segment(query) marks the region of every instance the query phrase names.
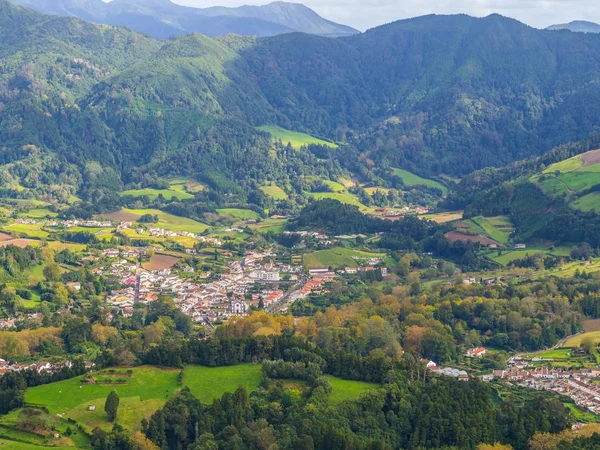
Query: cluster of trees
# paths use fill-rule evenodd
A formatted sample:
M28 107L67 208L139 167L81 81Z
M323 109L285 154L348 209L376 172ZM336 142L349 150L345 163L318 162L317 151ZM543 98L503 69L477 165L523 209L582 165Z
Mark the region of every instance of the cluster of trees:
M446 377L410 380L410 368L404 367L399 370L389 372L382 389L363 395L356 401L345 402L335 407L328 407L328 396L331 390L326 381L317 380L302 392L279 383L274 383L249 395L243 388L214 401L211 405L203 405L186 388L143 424L145 435L161 448L226 449L277 448L288 449L339 449L448 448L475 449L481 443L503 442L518 450L526 449L529 440L536 432L559 432L570 426L569 410L558 401L543 394L536 394L524 408L518 408L509 400L494 405L492 388L475 381L461 382Z

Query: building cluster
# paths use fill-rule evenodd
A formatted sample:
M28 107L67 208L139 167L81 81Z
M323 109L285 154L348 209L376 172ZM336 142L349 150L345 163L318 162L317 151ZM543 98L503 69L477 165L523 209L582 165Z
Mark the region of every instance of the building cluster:
M158 299L160 295L172 296L176 305L182 312L192 317L195 322L212 322L225 319L235 315L246 315L252 305L257 307L262 303L266 307L278 303L286 293L267 282L279 281L281 272L297 278L301 268L287 265L278 265L270 261L266 263L273 255L269 253L250 252L240 261L231 262L226 273L207 283L198 283L190 279L184 279L167 269L149 271L141 268L136 264L124 259L112 262L107 272L119 280L122 288L112 292L107 299L112 319L117 315L132 317L136 303L147 304ZM252 287L261 281L265 282L259 293L250 293ZM184 272L193 272L193 268L185 267Z
M485 380L494 379L508 381L521 386L538 390L546 390L568 396L580 407L595 413L600 413L600 386L595 384L600 378L600 367L596 367L576 370L571 370L559 368L541 367L526 369L514 366L506 370L496 370Z

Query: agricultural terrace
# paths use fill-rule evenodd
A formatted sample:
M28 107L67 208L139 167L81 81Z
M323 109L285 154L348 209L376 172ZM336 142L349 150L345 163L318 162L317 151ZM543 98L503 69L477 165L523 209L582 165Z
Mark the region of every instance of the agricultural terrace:
M452 212L447 212L428 214L421 215L420 217L425 220L430 220L434 222L439 224L451 222L461 220L463 216L463 211L450 211Z
M274 140L280 140L284 145L291 144L292 147L296 149L312 144L317 145L324 145L333 148L338 148L337 144L302 133L289 130L273 125L264 126L258 127L259 130L269 133Z
M394 168L393 171L394 175L395 175L402 179L404 185L408 187L421 186L440 189L445 196L448 191L447 187L441 183L434 180L423 178L419 176L408 171L402 169Z
M478 227L488 236L495 241L505 245L509 243L510 235L514 232L515 228L512 222L508 216L487 217L478 216L469 220Z
M364 259L373 258L383 258L387 255L380 253L372 253L360 251L342 247L337 247L331 249L318 251L306 254L303 257L303 264L306 269L325 268L330 267L358 267L359 265L353 257Z
M542 247L529 247L525 249L517 249L505 251L506 250L490 250L487 255L494 261L502 265L506 265L516 260L522 259L528 256L532 256L538 254L561 257L559 256L568 256L572 248L564 246L550 248Z

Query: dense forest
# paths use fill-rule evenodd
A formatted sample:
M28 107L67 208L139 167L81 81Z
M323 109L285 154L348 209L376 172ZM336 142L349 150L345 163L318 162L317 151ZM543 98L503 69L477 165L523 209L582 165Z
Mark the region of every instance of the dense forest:
M596 129L597 90L593 89L599 61L581 55L595 55L600 44L599 36L537 30L496 15L479 20L465 16L430 16L392 23L357 36L335 39L293 34L261 39L229 37L212 39L195 34L161 42L124 29L94 25L71 18L45 16L1 1L0 8L3 65L0 74L0 135L5 163L15 163L33 155L64 186L74 186L84 199L99 199L98 192L141 180L146 173L162 176L188 173L233 191L234 181L293 181L299 173L334 177L344 171L390 178L388 168L400 167L426 175L464 175L487 166L500 166L549 150L552 146L582 138ZM274 155L267 135L253 127L272 123L343 143L323 160L307 150L294 156L284 150ZM26 176L11 170L6 176L22 182ZM49 186L57 183L38 176L38 184Z

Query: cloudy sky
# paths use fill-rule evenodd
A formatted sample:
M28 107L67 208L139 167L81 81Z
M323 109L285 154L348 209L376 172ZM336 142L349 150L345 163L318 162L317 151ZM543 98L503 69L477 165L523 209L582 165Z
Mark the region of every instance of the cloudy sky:
M530 25L541 28L552 24L568 22L574 20L587 20L600 22L600 0L289 0L305 4L323 16L331 20L349 25L361 30L400 19L413 17L433 13L444 14L465 13L475 16L484 16L496 13L515 18ZM202 7L218 5L227 6L238 6L244 4L265 4L271 0L172 0L176 3L184 5Z

